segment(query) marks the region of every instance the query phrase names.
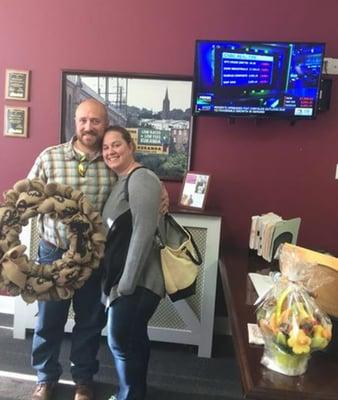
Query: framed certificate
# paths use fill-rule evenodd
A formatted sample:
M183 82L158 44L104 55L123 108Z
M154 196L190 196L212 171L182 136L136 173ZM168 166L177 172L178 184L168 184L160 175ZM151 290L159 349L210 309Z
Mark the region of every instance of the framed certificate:
M26 138L28 135L27 131L28 125L28 107L19 107L5 106L4 121L4 135L13 137Z
M209 185L210 179L210 175L208 174L192 171L186 173L183 183L179 203L181 207L203 210L205 206Z
M5 95L5 99L20 100L27 101L29 97L29 76L30 74L28 70L20 70L6 69Z

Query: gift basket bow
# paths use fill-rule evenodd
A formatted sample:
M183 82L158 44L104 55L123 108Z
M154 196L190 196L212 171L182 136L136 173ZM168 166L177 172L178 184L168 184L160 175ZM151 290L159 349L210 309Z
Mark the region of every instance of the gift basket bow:
M261 363L270 369L291 376L301 375L305 372L312 352L325 349L328 345L332 336L332 326L330 318L325 311L332 313L331 304L323 300L323 293L327 293L327 289L336 284L335 279L338 279L332 273L338 276L338 259L290 244L284 243L279 250L279 264L281 272L272 287L259 303L256 313L258 324L261 330L264 341L264 351Z

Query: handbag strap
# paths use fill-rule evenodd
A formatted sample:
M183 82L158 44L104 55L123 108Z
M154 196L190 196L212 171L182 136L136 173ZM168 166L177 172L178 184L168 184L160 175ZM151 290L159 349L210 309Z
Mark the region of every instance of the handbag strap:
M178 223L172 215L168 213L167 212L164 216L166 222L170 224L183 234L185 235L192 245L196 256L195 256L186 248L184 248L186 254L191 260L191 261L197 265L201 265L203 260L200 252L191 234L188 229L187 229ZM157 235L159 242L161 248L164 248L166 246L160 233L159 229L157 229L156 235Z
M129 203L129 199L128 184L129 180L134 171L141 168L145 168L144 166L141 166L137 167L129 173L126 180L124 190L125 198ZM114 224L112 224L107 234L107 239L109 236L109 235L115 227Z
M191 243L193 247L196 257L185 247L185 252L188 257L197 265L201 265L203 260L200 252L192 236L188 230L182 226L175 220L173 216L168 213L164 215L165 220L179 231L184 234ZM128 186L129 180L132 174L137 170L143 168L147 168L143 166L137 167L128 174L125 184L124 193L125 191L125 199L129 202L129 195ZM158 240L160 248L165 248L165 244L158 228L157 228L156 232L156 236Z
M129 173L126 180L124 189L125 197L126 200L129 201L129 197L128 186L129 180L133 173L137 170L143 168L147 168L143 166L138 166Z

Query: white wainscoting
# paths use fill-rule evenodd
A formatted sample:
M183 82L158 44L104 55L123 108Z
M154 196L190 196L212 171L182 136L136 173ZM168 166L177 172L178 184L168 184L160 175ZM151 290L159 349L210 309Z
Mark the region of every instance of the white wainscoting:
M15 297L0 295L0 313L7 314L14 314L15 301Z

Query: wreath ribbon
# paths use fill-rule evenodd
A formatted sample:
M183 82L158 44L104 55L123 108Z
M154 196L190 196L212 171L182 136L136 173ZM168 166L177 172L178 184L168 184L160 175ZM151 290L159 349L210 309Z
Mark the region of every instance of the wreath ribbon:
M0 204L0 288L5 288L10 295L20 295L28 303L38 300L56 300L72 298L75 290L83 286L94 270L98 268L101 259L103 255L106 236L100 216L83 193L66 185L51 183L46 184L38 179L25 179L17 182L11 189L4 193L4 202ZM62 257L51 264L39 264L32 260L25 254L26 246L22 245L19 237L23 226L28 224L29 219L39 215L48 215L67 226L67 239L69 243L69 247Z

